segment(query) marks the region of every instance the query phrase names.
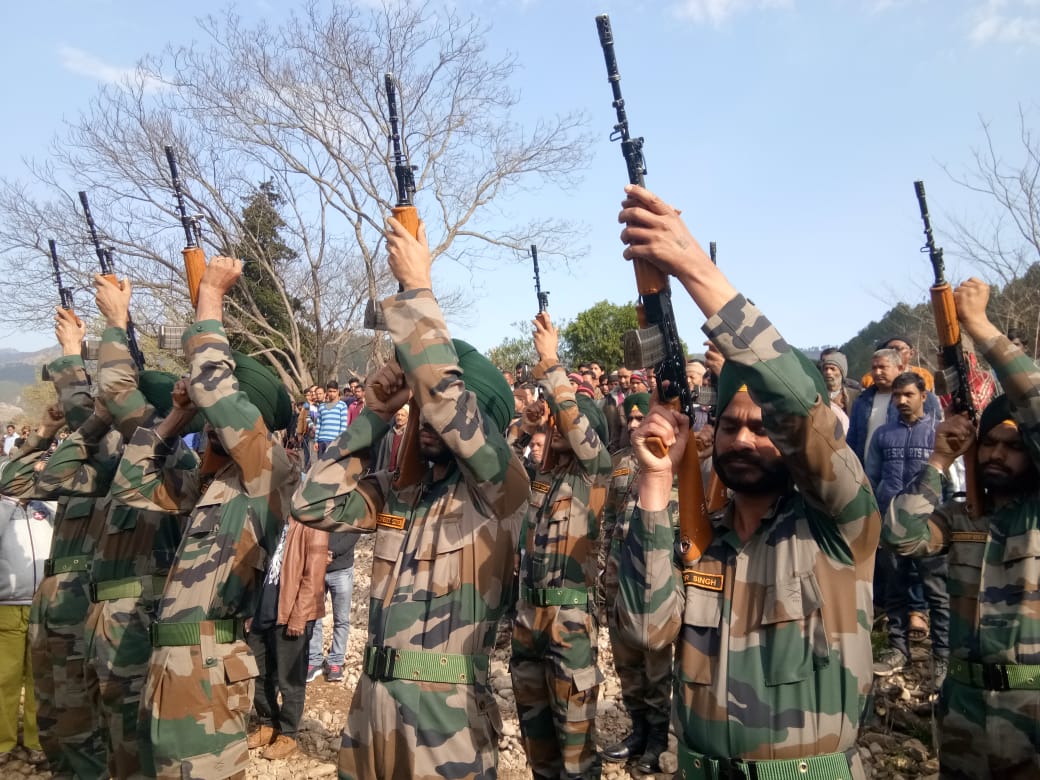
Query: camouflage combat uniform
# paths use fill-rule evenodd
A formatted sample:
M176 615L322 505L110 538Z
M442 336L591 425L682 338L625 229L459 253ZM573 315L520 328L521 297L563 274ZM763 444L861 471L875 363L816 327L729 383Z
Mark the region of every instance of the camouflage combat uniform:
M389 425L367 408L321 456L294 500L294 518L329 531L375 532L365 671L354 694L339 757L339 777L354 780L434 780L441 777L490 780L496 776L501 720L488 679L489 655L494 645L496 625L506 605L519 526L530 495L527 474L500 432L478 406L476 395L464 388L457 356L437 303L430 290L406 291L383 301L383 309L401 366L425 422L432 426L455 457L445 478L434 482L429 470L420 483L398 489L391 486L392 473L382 471L365 476L370 456Z
M148 631L183 532L185 517L151 510L132 508L120 502L109 502L105 526L95 550L91 568L91 610L87 623L86 639L88 666L87 675L98 695L97 705L108 742L108 765L112 777L155 776L149 732L149 714L141 712L141 697L152 649ZM156 422L156 412L137 387L137 369L130 355L124 329L111 327L104 332L99 357L98 383L99 391L125 440L129 440L138 427L148 427ZM198 464L193 452L183 447L184 462L180 466L190 469Z
M858 459L846 445L841 429L802 361L753 305L737 294L703 328L734 368L763 413L764 429L781 452L797 489L784 493L746 543L735 532L732 503L714 523L714 537L703 555L684 571L674 549L670 512L636 510L621 555L619 603L629 617L620 626L651 649L678 641L675 689L680 774L688 779L755 774L780 780L810 777L844 778L865 776L854 742L871 686L872 573L881 524L876 503ZM745 762L759 763L754 771Z
M599 515L605 502L607 481L611 472L611 456L585 416L580 413L564 368L542 362L535 367L535 376L540 382L560 434L571 444L571 459L532 483L532 500L521 535L520 597L514 622L510 669L525 750L535 778L599 777L600 761L595 742L595 718L599 684L603 678L597 664L597 628L593 611L598 572L597 544Z
M249 761L245 731L258 669L244 639L244 621L254 614L269 551L273 551L299 473L233 376L234 363L223 327L215 320L197 321L184 335L185 352L190 361L189 396L204 415L229 455L214 473L204 474L207 461L197 470L178 469L178 444L159 439L153 429L139 428L126 448L113 491L117 499L137 507L177 514L193 511L165 587L156 620L151 625L153 651L141 705L151 714L150 731L157 776L163 778L201 777L218 780L243 772Z
M89 563L101 529L93 515L94 498L59 494L50 554L45 564L45 578L35 593L30 613L29 641L32 660L40 742L57 777L98 778L105 774L105 749L96 713L92 710L85 677L85 624L89 603ZM81 436L80 426L91 416L93 401L83 361L80 356L64 356L47 366L69 427ZM0 493L16 497L35 498L55 497L49 486L40 486L33 468L51 444L34 433L6 466L0 479ZM94 442L108 429L93 424L86 432ZM98 455L104 461L112 453Z
M640 466L632 448L626 448L613 455L613 468L602 523L603 535L609 546L603 575L606 617L615 667L619 680L623 702L633 721L634 728L658 734L666 747L670 713L672 677L672 644L649 651L643 644L630 642L628 635L619 630L615 607L619 584L620 554L638 498L638 477ZM673 501L677 507L677 493L673 489Z
M940 472L927 465L904 491L894 499L885 518L883 541L903 555L933 555L948 551L948 587L950 599L950 669L944 685L940 711L940 771L943 778L1015 780L1040 777L1040 490L1036 487L1016 501L996 509L987 504L982 518L972 520L961 501L942 502ZM1033 463L1040 466L1040 373L1036 364L1002 335L978 346L995 370L1007 396L1024 446Z

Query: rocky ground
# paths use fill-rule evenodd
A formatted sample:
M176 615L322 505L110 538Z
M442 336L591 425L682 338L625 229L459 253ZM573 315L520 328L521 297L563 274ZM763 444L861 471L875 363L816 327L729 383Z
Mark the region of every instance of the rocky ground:
M858 745L870 777L897 780L937 778L938 765L932 745L930 658L927 646L914 647L914 664L904 673L879 682L875 687L874 716L864 727ZM309 685L297 753L284 761L266 761L260 757L260 750L253 751L248 777L266 780L270 778L331 778L336 776L336 758L342 729L358 677L366 634L372 537L363 538L357 547L352 626L346 662L346 679L341 683L329 683L320 678ZM499 780L525 780L531 777L520 741L514 701L508 671L508 643L501 643L493 658L491 679L496 692L504 724L500 745ZM621 706L620 693L606 630L600 633L600 665L607 678L601 689L597 722L599 744L611 744L626 735L630 723ZM34 778L51 777L15 756L0 768L4 778L19 775ZM603 777L612 780L647 777L618 764L604 764ZM676 768L674 735L670 741L670 751L661 757L664 771L655 777L668 779ZM331 615L325 633L327 642L331 636Z

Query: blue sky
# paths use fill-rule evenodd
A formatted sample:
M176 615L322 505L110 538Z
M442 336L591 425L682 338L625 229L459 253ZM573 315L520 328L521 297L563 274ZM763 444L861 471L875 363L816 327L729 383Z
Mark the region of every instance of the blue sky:
M593 16L610 13L632 133L646 137L647 185L679 208L700 242L718 241L720 266L770 316L789 340L802 346L842 343L900 299L923 300L930 280L912 182L925 179L934 225L939 233L952 217L986 222L995 212L991 203L953 184L943 167L959 174L971 168L972 150L984 142L979 117L989 122L998 153L1011 164L1023 157L1017 134L1019 105L1040 119L1034 76L1040 71L1040 0L661 0L657 2L568 0L458 0L454 5L491 23L490 49L515 52L521 65L514 84L522 93L518 119L580 108L586 112L593 137L593 160L578 188L519 194L508 206L526 219L562 212L586 226L587 253L565 266L542 262L542 281L555 319L568 319L601 299L621 303L634 299L634 277L621 256L616 219L626 174L619 148L607 140L615 119ZM86 106L100 83L117 80L140 56L200 37L193 19L213 9L212 3L189 0L173 5L120 0L6 4L0 16L8 34L0 55L8 116L0 131L0 174L10 178L23 177L23 158L46 158L49 140ZM529 260L473 280L445 262L435 268L434 282L473 286L476 300L465 319L453 324L454 332L484 350L517 333L511 323L532 318L535 298ZM700 315L679 290L677 310L681 335L691 344L699 343ZM287 3L240 2L235 7L244 18L277 20ZM0 347L39 348L53 342L52 334L0 334ZM971 270L948 258L949 276L955 281Z

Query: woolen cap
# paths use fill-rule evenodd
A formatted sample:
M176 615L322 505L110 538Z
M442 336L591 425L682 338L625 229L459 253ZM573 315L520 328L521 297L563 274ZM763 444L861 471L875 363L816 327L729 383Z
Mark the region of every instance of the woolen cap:
M828 365L832 365L838 368L843 380L848 374L848 362L846 356L840 352L832 352L821 357L820 362L820 366Z

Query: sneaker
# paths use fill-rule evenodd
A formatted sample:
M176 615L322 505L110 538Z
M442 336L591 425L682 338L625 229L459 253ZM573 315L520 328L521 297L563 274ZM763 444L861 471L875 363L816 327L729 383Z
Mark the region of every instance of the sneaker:
M322 665L310 665L309 663L307 672L306 681L308 683L312 682L320 676L322 672Z
M901 651L891 647L881 651L877 660L873 665L873 674L877 677L885 678L905 669L909 662L909 658Z
M344 677L342 665L333 665L331 664L327 666L326 673L326 680L329 682L338 682L343 681Z
M297 748L296 740L285 735L280 734L275 739L263 752L261 755L265 760L282 760L287 758L296 752Z
M933 689L937 692L941 689L946 678L949 664L948 659L933 656Z

